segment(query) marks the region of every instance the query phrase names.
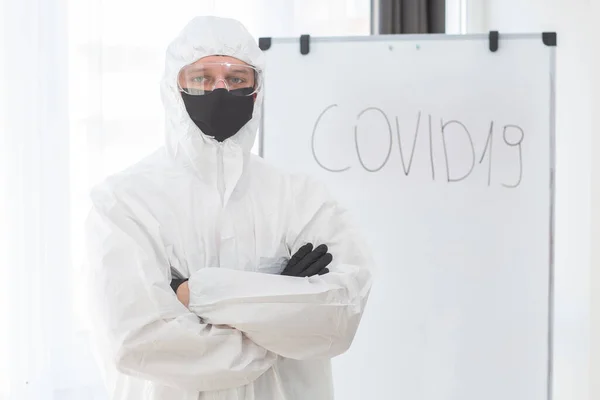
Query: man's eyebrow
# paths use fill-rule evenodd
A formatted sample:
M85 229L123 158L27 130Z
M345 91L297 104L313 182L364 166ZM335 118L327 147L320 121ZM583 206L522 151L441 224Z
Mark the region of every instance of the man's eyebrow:
M191 68L189 68L186 72L188 73L192 73L203 72L207 69L203 66L195 66Z
M239 73L248 74L252 73L246 68L233 68L232 67L231 72Z

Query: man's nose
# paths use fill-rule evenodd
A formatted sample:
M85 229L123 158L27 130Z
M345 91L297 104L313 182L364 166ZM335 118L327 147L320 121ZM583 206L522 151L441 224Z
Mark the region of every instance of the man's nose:
M217 89L228 89L226 83L224 79L219 79L215 84L214 88Z

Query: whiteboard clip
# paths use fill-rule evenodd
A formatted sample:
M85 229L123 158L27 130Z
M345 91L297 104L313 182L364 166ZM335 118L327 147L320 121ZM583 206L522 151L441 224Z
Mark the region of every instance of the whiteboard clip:
M305 34L300 36L300 53L303 55L305 55L309 53L310 35Z
M272 42L271 37L263 37L259 38L259 48L263 51L268 50L271 46Z
M555 32L543 32L542 35L542 40L545 45L550 47L554 47L557 46L557 33Z
M489 34L489 48L491 52L495 52L498 50L499 46L499 32L497 31L490 31Z

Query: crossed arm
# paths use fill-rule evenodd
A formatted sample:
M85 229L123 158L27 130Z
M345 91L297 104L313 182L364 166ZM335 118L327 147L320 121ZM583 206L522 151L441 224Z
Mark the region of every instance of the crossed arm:
M89 283L90 302L100 343L122 373L198 391L220 390L245 385L254 380L272 366L278 356L297 359L330 358L342 353L350 346L362 315L371 284L370 260L362 250L362 243L335 202L317 200L293 215L288 235L299 247L303 242L326 243L334 257L328 274L303 278L265 274L218 268L204 268L192 275L188 282L189 302L187 308L174 295L169 284L168 261L144 229L110 197L101 203L107 205L93 210L88 220L91 271Z

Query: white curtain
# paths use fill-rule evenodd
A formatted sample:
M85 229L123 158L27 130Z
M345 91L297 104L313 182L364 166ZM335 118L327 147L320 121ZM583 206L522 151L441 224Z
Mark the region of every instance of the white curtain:
M2 8L2 117L2 257L2 276L0 280L2 299L2 381L0 396L11 399L75 398L59 395L72 386L74 344L78 342L73 330L70 259L69 255L70 237L69 176L68 81L67 58L68 50L67 9L60 0L22 0L4 2Z
M315 36L368 35L370 31L370 0L174 0L167 2L132 0L0 0L0 322L0 400L98 400L106 398L87 340L85 309L81 308L80 272L83 259L82 224L89 207L87 198L90 187L109 174L121 170L162 144L162 107L158 93L166 45L192 16L207 14L229 16L240 19L255 36L298 36L305 33Z

